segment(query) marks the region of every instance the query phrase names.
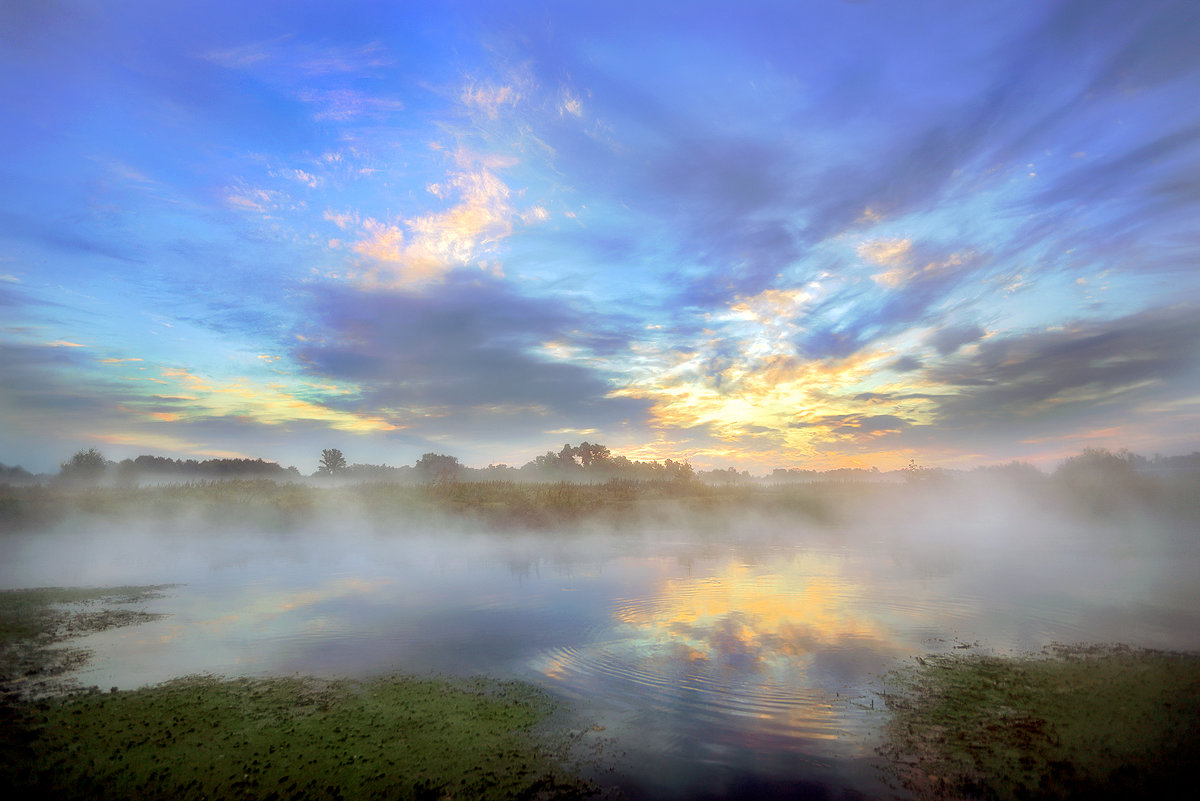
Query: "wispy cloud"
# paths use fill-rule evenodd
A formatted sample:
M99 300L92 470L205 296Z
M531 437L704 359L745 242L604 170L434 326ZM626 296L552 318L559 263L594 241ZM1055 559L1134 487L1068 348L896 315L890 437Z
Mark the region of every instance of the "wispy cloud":
M404 102L395 98L369 95L359 90L346 88L316 90L310 89L299 92L299 99L316 107L314 119L320 121L348 122L363 117L380 118L404 110Z
M514 107L523 98L517 87L510 85L482 84L473 82L464 86L461 91L459 97L464 106L473 111L481 113L488 118L497 119L505 109Z
M206 60L226 69L264 72L280 80L295 76L305 77L340 76L373 72L391 66L395 62L381 43L373 42L351 47L335 46L304 41L292 34L235 46L209 50L203 55Z

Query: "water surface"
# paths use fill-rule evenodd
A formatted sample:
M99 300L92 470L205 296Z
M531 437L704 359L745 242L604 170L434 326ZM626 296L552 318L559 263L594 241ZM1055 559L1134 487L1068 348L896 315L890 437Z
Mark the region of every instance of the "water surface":
M533 681L567 699L613 781L649 797L757 790L882 793L872 761L882 709L874 694L882 674L912 655L967 645L995 651L1032 651L1054 641L1099 641L1178 649L1200 649L1200 599L1191 552L1065 526L1021 535L973 523L968 538L945 521L944 526L891 524L886 531L854 531L773 520L714 532L671 528L607 534L558 532L530 535L414 530L368 533L354 530L264 537L237 534L79 531L11 538L3 544L2 586L93 585L176 582L180 585L146 607L169 614L158 622L91 635L82 642L97 655L79 679L86 684L129 688L199 671L239 676L302 673L365 676L388 672L482 674Z

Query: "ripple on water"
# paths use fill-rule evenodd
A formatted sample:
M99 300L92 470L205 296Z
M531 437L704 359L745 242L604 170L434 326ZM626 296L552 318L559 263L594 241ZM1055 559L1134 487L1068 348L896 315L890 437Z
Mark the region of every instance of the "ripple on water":
M613 605L609 624L593 628L582 643L546 649L535 658L532 666L565 693L580 698L605 698L605 703L669 719L675 734L657 740L655 746L664 750L692 747L698 733L720 732L722 738L744 741L753 737L767 737L797 748L842 737L849 725L846 702L837 700L833 686L816 678L812 663L820 652L860 646L871 628L845 610L854 592L825 580L818 599L809 584L780 582L777 577L758 575L736 587L711 578L676 582L660 597L617 600Z

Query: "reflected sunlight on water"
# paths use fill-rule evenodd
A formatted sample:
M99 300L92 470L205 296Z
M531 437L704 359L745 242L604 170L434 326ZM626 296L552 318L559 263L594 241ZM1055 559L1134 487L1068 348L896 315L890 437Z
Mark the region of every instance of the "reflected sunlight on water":
M687 719L690 724L790 737L798 747L812 740L848 740L847 728L857 725L847 701L863 695L863 674L885 667L888 658L908 651L891 640L888 632L865 607L863 589L844 573L845 558L829 553L802 551L755 563L736 560L687 565L682 576L673 573L680 568L669 560L657 560L663 573L658 585L644 596L614 599L607 626L589 643L552 649L534 663L543 676L580 697L600 696Z

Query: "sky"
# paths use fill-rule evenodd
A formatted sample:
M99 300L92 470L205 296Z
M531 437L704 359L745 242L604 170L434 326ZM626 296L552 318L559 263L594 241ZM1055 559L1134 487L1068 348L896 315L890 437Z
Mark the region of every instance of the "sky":
M744 469L933 466L964 468L1019 459L1046 467L1089 446L1177 455L1200 446L1200 3L1016 0L969 2L303 2L10 0L0 6L0 463L49 472L87 446L115 460L147 453L178 458L259 457L313 472L323 448L340 448L350 463L410 465L426 452L450 453L469 465L519 464L566 443L599 442L634 459L688 459L694 466Z

